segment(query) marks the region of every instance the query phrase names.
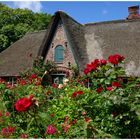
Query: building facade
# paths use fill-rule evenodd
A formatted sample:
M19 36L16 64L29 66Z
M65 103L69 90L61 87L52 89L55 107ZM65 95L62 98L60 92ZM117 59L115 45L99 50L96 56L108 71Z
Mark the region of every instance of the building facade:
M5 78L13 78L20 75L19 73L27 69L31 69L33 66L33 61L40 56L43 58L45 64L48 60L54 61L57 66L57 71L51 74L53 82L60 82L65 77L67 72L71 77L72 73L71 66L77 66L82 75L84 68L86 64L97 58L101 59L103 58L107 59L109 55L119 53L117 54L123 55L126 59L124 66L128 75L140 76L140 23L139 6L133 6L128 8L129 15L125 19L121 20L110 21L95 23L80 24L71 17L65 13L61 11L56 12L53 17L47 29L42 31L30 33L26 34L24 37L17 41L4 51L0 53L0 77Z

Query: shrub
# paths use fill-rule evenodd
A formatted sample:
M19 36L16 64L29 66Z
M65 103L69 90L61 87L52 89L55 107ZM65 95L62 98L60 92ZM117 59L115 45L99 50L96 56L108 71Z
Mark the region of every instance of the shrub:
M84 71L85 75L69 80L65 80L63 84L59 85L54 84L52 85L42 86L42 79L41 75L33 73L17 80L17 84L13 86L8 84L2 79L0 81L0 91L1 95L0 97L1 101L0 106L0 120L1 138L140 138L140 105L139 101L140 97L139 93L140 91L140 79L133 77L126 77L124 69L122 67L124 57L117 54L115 55L109 56L108 60L103 59L101 60L97 59L87 65ZM85 83L91 86L89 88L85 87Z

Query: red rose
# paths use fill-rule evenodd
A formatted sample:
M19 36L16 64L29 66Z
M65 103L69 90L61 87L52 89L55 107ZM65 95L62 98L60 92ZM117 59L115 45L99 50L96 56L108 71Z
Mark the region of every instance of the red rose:
M116 65L120 62L122 62L125 58L124 57L119 55L120 54L116 54L114 55L110 55L108 59L109 62L115 65Z
M20 85L26 85L27 84L26 80L22 79L20 81Z
M36 74L32 74L31 77L32 79L36 79L37 77L37 75Z
M52 85L53 88L57 88L58 85L54 83Z
M5 128L2 128L1 132L3 136L8 136L16 131L16 127L13 127L9 126Z
M125 58L124 57L119 55L120 54L116 54L113 56L117 59L118 59L119 62L123 61Z
M7 128L2 128L1 133L3 136L9 136L10 134Z
M86 74L86 75L90 72L88 68L85 68L84 70L84 74Z
M112 82L112 86L117 87L121 87L120 83L118 82Z
M99 65L100 65L100 61L97 59L96 59L92 62L90 63L92 64L87 64L85 69L84 70L84 74L87 74L91 72L92 71L96 70Z
M101 65L106 65L107 63L108 62L104 59L101 59L100 62Z
M103 91L103 87L102 86L98 88L97 87L96 92L101 93Z
M54 125L53 126L52 124L48 126L46 132L48 134L54 134L57 130L56 126L55 128Z
M22 98L18 100L15 104L15 107L18 112L26 111L32 104L32 101L33 95L28 98Z
M72 95L72 97L75 97L79 95L84 94L84 92L82 91L75 91Z

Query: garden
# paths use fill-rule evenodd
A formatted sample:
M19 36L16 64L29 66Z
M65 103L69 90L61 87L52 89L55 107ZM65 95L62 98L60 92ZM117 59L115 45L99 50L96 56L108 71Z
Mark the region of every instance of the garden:
M46 67L44 67L39 70L31 71L17 78L16 84L12 85L0 78L0 138L54 138L85 139L92 138L90 139L99 138L97 139L106 138L140 138L140 78L131 76L127 77L123 65L125 58L119 54L109 55L108 60L102 59L97 59L86 65L83 75L78 75L72 78L64 79L62 84L43 84L45 83L49 83L49 78L43 79L44 73L49 76L49 70L52 71L50 62ZM47 68L48 72L44 72Z

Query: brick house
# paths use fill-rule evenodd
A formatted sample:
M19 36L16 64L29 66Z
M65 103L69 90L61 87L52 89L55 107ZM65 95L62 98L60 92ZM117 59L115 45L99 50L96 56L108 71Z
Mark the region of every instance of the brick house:
M61 80L65 77L65 73L68 72L72 75L72 72L70 68L71 65L74 65L78 67L81 75L86 64L97 58L103 58L107 59L110 54L118 53L122 55L127 58L124 66L128 75L132 75L139 76L140 74L140 23L139 6L133 6L128 8L129 14L127 18L123 20L118 20L95 23L80 24L71 17L65 13L61 11L56 12L53 17L47 29L39 32L28 33L23 37L17 41L4 51L0 53L0 77L5 78L9 78L13 79L15 76L19 76L19 73L25 70L33 67L33 61L38 57L42 56L45 64L49 60L54 61L57 66L57 72L51 75L54 83L56 79L57 80Z

